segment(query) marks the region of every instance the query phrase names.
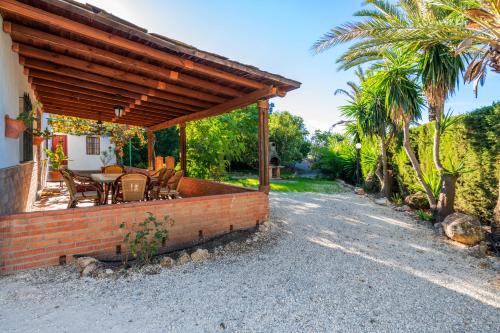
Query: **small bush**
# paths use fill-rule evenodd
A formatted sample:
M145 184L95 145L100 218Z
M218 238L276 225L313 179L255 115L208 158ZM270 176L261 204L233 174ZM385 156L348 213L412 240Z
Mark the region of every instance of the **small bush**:
M158 252L159 247L164 246L168 238L168 231L166 227L167 225L171 225L175 222L167 216L164 216L163 221L158 221L156 217L151 212L147 212L148 216L144 221L135 226L133 225L129 226L130 232L127 233L124 238L124 242L127 246L129 250L124 257L124 265L126 265L128 261L129 252L134 258L138 259L141 264L150 264L152 259ZM127 227L126 221L119 225L123 229Z
M391 200L394 204L398 206L402 206L404 204L404 200L400 193L396 193L392 196Z
M433 215L423 210L420 209L415 211L416 214L421 220L430 222L434 220Z

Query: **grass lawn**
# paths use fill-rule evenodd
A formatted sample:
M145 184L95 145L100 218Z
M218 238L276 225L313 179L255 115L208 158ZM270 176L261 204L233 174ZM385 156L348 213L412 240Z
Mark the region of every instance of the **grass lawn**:
M318 179L295 177L295 178L280 180L271 180L270 186L272 191L281 192L308 192L331 193L336 193L341 191L341 187L338 182L330 180ZM254 188L258 188L258 179L253 177L237 178L233 177L223 181L233 185Z

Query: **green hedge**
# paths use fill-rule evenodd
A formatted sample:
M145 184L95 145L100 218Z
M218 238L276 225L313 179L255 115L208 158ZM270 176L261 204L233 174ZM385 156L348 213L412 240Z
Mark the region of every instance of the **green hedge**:
M442 137L440 151L444 166L448 168L452 165L464 164L465 173L461 175L457 182L455 209L459 211L477 216L484 221L491 220L498 195L498 180L500 168L500 102L490 106L481 108L460 117L458 121L447 130ZM428 181L434 184L437 192L439 176L434 166L432 157L433 135L434 131L433 124L430 123L411 129L411 139L412 145L422 166L423 171ZM391 148L392 162L396 177L403 191L412 192L419 190L419 186L414 172L402 146L400 137Z

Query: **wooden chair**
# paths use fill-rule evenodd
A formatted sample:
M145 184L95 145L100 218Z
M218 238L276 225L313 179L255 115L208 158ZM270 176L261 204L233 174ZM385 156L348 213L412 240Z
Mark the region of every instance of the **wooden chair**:
M141 201L147 199L147 190L150 182L150 178L146 175L139 173L128 173L130 174L125 174L117 178L114 184L113 188L115 189L113 197L113 202L121 201L125 202L134 201Z
M110 165L102 167L102 172L105 173L114 173L121 174L125 172L123 167L119 165Z
M167 188L167 184L169 179L175 174L174 170L163 168L160 172L158 176L158 180L153 182L154 181L151 182L150 191L151 195L150 197L155 199L159 199L160 197L160 190L163 188Z
M165 159L165 167L168 169L174 170L175 168L175 157L171 156L166 156Z
M66 169L61 169L59 170L68 189L70 199L68 204L68 208L75 208L79 202L87 200L94 200L96 206L100 204L103 193L102 189L100 185L92 181L93 180L88 181L87 177L77 175L74 173Z
M183 176L183 171L181 170L182 171L178 171L166 181L166 185L161 187L159 192L158 195L159 199L161 197L169 198L173 199L179 197L179 186Z

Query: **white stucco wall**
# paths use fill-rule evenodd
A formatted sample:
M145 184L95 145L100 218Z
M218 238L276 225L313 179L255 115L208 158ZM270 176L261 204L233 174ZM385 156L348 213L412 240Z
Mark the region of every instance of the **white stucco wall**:
M68 140L67 144L68 156L68 168L71 170L99 170L103 165L100 158L101 155L86 155L86 136L69 135L61 133L61 135L67 135ZM109 137L105 136L101 136L100 141L100 152L106 151L110 145L114 149L114 145L111 144ZM113 153L113 158L109 164L115 164L116 160Z
M9 35L0 30L0 168L5 168L19 164L20 158L20 141L23 138L15 139L5 137L5 115L7 114L12 118L16 118L19 113L19 98L26 92L30 93L32 100L34 100L32 92L29 86L27 78L23 73L23 69L19 62L17 54L11 50L12 41ZM0 27L3 23L3 19L0 15Z

